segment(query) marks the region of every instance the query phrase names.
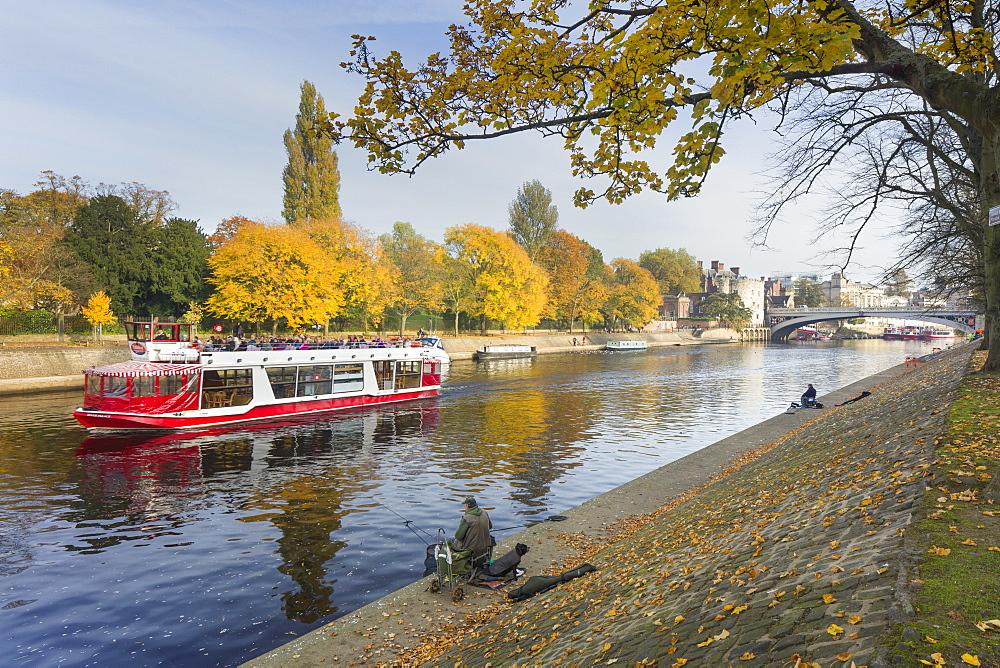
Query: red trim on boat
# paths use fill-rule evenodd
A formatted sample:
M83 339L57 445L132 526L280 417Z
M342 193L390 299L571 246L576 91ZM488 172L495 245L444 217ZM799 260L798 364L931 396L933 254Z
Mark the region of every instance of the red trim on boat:
M73 414L86 429L111 430L179 430L233 424L284 416L294 416L348 409L386 403L391 403L436 396L440 393L438 388L389 395L373 396L368 395L273 404L252 407L244 413L215 415L196 417L188 415L157 415L76 410Z

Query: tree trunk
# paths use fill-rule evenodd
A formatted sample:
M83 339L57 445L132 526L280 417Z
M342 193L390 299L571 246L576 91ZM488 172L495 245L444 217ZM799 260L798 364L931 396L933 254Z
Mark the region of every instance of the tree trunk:
M455 336L458 337L459 335L459 314L457 308L455 312L454 328L455 332Z
M401 337L404 336L405 327L407 318L407 313L404 311L400 311L400 321L399 334Z
M1000 133L990 138L983 138L984 147L982 152L981 215L985 227L983 254L985 318L985 344L988 354L983 370L989 372L1000 372L1000 226L989 226L988 215L990 207L1000 206Z

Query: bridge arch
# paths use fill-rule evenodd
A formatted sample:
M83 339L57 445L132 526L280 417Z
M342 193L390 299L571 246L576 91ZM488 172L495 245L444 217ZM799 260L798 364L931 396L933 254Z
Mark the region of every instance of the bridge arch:
M922 309L901 309L897 307L878 309L820 308L810 309L775 309L769 312L771 335L772 341L783 341L800 327L821 322L869 317L892 318L922 321L956 329L965 333L975 332L976 313L942 309L933 311Z

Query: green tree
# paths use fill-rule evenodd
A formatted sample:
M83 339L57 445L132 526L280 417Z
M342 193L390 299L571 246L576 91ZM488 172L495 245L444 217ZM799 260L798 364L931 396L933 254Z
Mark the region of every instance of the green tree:
M809 279L799 279L794 282L794 294L796 306L819 307L823 306L825 301L825 295L821 284Z
M663 295L676 295L682 292L696 292L700 290L702 273L697 264L696 259L683 248L675 250L667 248L662 248L652 251L647 251L642 253L639 258L639 264L650 272L658 282Z
M701 311L707 317L716 320L725 327L742 327L752 321L753 315L751 310L745 306L740 296L736 293L714 293L705 298L701 303Z
M77 256L91 267L95 277L106 289L114 311L124 314L137 315L142 306L139 299L153 272L153 259L149 252L153 244L151 226L140 221L135 211L122 198L112 195L100 195L90 199L88 203L80 207L70 228L66 233L65 241Z
M723 131L729 122L770 105L783 123L795 122L845 101L843 113L805 133L806 161L818 170L796 170L786 191L808 193L826 168L850 164L855 130L839 121L863 116L864 131L877 132L922 116L939 117L955 130L973 188L978 192L977 232L980 236L989 355L984 370L1000 370L1000 226L988 226L988 209L1000 205L1000 119L998 20L993 2L812 0L778 3L761 0L721 0L712 3L657 0L639 3L612 1L569 6L561 0L539 0L528 5L506 0L488 0L464 5L470 24L450 26L451 50L431 57L423 67L410 71L395 51L382 60L371 55L366 37L357 37L349 66L368 80L353 117L344 122L331 118L331 133L352 139L383 172L407 171L452 147L527 130L563 137L576 175L608 177L604 190L579 189L575 200L581 205L603 197L615 203L647 187L677 198L697 194L711 166L721 160ZM643 156L665 134L678 137L672 165L653 170ZM663 131L681 116L680 109L690 109L694 129L674 135ZM868 197L869 211L894 201ZM879 170L880 178L896 182L895 169Z
M284 141L288 162L283 172L284 192L282 215L287 222L315 219L338 219L342 216L339 201L340 177L338 167L338 160L331 137L315 133L317 120L326 118L327 114L323 98L309 81L304 81L301 86L299 109L294 129L284 132Z
M911 290L912 282L904 269L900 268L892 272L887 278L885 288L885 295L892 296L908 297Z
M508 207L510 228L509 232L516 242L526 250L530 259L534 260L551 235L557 228L558 216L557 207L552 204L551 192L536 179L522 185L515 199Z
M189 302L202 300L208 291L205 281L208 274L208 248L206 238L194 221L175 218L158 221L155 215L142 214L120 197L113 195L97 195L80 207L64 241L77 258L89 266L97 282L105 288L116 312L133 315L146 314L164 317L175 317L183 313Z
M397 272L395 279L398 287L392 306L400 318L400 335L404 334L407 318L421 310L434 310L440 306L442 297L441 264L434 261L438 251L438 245L417 234L410 223L398 222L394 224L392 233L380 236L380 240L387 259Z

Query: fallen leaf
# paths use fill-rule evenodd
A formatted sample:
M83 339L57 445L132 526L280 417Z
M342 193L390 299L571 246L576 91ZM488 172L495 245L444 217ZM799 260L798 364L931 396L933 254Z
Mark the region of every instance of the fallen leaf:
M972 655L967 653L962 655L961 659L962 659L964 663L974 666L981 666L980 662L977 655Z
M836 597L831 594L825 594L824 596L823 594L823 599L824 603L829 604L837 601Z
M740 660L745 661L754 659L757 656L753 653L748 651L742 655L740 656Z
M854 655L853 653L840 653L836 655L837 659L841 661L845 661L845 662L851 659Z
M939 641L935 639L928 636L924 636L924 641L932 644L935 644Z
M862 617L858 615L852 615L852 616L848 618L848 622L853 625L857 625L858 624L862 621Z
M835 636L842 634L844 630L843 628L835 624L830 624L826 630L828 634Z

